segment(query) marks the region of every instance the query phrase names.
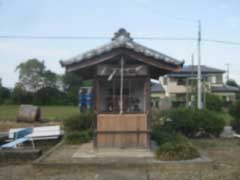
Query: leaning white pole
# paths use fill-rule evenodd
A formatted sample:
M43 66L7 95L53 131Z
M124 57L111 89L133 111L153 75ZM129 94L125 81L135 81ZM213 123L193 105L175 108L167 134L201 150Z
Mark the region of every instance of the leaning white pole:
M124 64L124 60L122 56L121 59L121 73L120 88L120 114L124 113L123 112L123 89L124 75L124 66L123 68Z
M198 35L198 69L197 73L198 87L198 94L197 98L198 98L197 104L197 108L200 109L202 109L202 84L201 79L202 81L201 74L201 22L199 19L198 24L198 30L199 28Z

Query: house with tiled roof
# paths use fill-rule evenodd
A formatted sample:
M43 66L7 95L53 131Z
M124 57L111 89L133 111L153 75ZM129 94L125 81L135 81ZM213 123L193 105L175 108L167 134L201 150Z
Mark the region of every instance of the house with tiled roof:
M160 83L164 92L164 97L169 97L175 105L186 104L192 102L196 100L197 82L197 66L188 65L183 67L177 72L173 72L161 77L160 78ZM234 87L224 84L223 78L225 71L220 69L215 68L204 65L201 66L203 89L203 97L204 99L204 94L209 93L215 94L220 96L227 101L235 101L236 97L236 94L239 90L239 88ZM159 95L159 99L163 98L163 96L161 93L161 98Z

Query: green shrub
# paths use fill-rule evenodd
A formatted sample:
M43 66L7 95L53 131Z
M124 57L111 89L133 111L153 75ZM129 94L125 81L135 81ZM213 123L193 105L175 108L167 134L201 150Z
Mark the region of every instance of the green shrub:
M162 128L161 131L155 131L158 129L154 129L152 133L152 138L159 146L155 153L156 153L156 155L157 159L164 160L180 160L193 159L199 157L199 154L197 150L191 143L188 139L188 138L181 134L170 131L169 132L166 128Z
M224 102L219 96L211 94L207 94L206 97L206 108L209 110L217 111L221 111L224 105Z
M200 156L199 153L195 147L190 143L181 143L171 142L167 142L160 146L156 152L157 159L162 160L185 160L197 158Z
M87 111L85 112L81 112L80 114L72 116L64 120L63 125L64 123L64 129L68 132L79 131L91 129L93 122L94 124L95 118L95 114L93 112Z
M232 123L231 123L234 130L238 133L240 133L240 101L235 102L231 107L230 106L229 112L233 117Z
M68 144L80 144L88 142L91 140L91 134L89 130L84 130L86 131L76 132L72 132L68 134L64 137L65 142Z
M167 121L169 117L169 112L170 114L171 110L163 110L155 109L151 111L151 122L153 126L157 126L162 125Z
M196 134L198 130L198 125L199 123L195 116L198 116L197 112L194 116L195 111L191 109L187 108L179 108L172 110L171 113L170 112L169 117L171 120L168 124L174 131L183 133L185 135L189 137L195 136L193 135Z
M202 119L199 119L199 130L203 131L202 132L202 135L209 136L213 136L218 137L221 132L222 132L225 125L225 121L222 116L218 115L218 113L211 111L207 110L204 110L200 111L201 116L199 117Z
M166 122L164 126L171 130L172 131L179 132L183 134L188 137L205 136L219 136L219 135L222 131L225 125L225 122L223 118L216 112L205 109L201 110L185 108L177 108L179 109L175 109L170 112L169 117L172 121Z
M166 128L158 127L156 127L152 129L151 135L151 139L157 143L159 145L166 143L164 142L169 142L172 138L173 137L173 133L170 129L168 132Z
M188 139L184 136L182 134L171 131L166 130L168 129L163 129L155 128L157 129L153 129L152 134L152 140L154 140L157 144L161 146L161 145L166 143L169 142L183 143L188 142Z

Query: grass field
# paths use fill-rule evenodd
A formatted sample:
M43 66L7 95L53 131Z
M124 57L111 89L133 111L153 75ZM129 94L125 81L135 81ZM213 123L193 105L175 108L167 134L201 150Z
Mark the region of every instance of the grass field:
M60 121L72 115L80 113L79 112L79 110L77 106L42 106L41 109L42 114L42 118L43 120L54 121ZM0 105L0 121L16 121L17 114L19 109L19 106L17 105Z

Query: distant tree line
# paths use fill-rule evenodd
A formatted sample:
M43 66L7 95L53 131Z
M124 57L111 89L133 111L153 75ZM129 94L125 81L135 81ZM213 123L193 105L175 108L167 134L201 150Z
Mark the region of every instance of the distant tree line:
M37 59L30 59L25 62L20 63L16 68L19 73L18 81L15 85L13 89L8 88L3 86L0 78L0 104L25 104L48 105L78 105L78 92L80 87L83 86L91 85L91 82L87 82L83 81L80 77L74 74L70 73L66 73L62 75L57 74L46 68L44 61L41 61Z

